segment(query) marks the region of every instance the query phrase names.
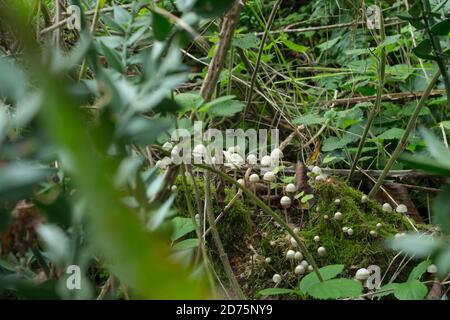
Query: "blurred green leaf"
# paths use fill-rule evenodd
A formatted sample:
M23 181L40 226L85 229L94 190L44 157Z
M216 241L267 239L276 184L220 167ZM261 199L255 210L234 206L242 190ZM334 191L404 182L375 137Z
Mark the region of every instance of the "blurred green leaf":
M361 283L357 281L349 279L331 279L326 281L318 283L314 285L308 290L308 294L317 299L332 299L345 298L356 297L362 294L363 287Z
M153 11L152 13L153 15L153 23L152 25L155 38L159 41L164 41L168 36L171 30L171 25L168 19L160 14Z

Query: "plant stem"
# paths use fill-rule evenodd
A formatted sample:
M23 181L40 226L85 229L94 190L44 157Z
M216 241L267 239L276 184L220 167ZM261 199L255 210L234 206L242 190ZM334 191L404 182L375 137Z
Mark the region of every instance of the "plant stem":
M352 164L347 180L350 181L355 170L362 153L362 150L366 141L369 132L375 117L379 112L381 107L382 95L384 87L385 78L385 74L386 54L384 46L380 50L380 58L378 72L378 85L376 98L375 103L368 116L367 122L358 146L357 152ZM385 32L384 21L382 13L382 10L380 10L380 35L381 45L385 40ZM380 1L378 0L376 5L380 6Z
M306 246L300 238L285 222L282 218L246 187L240 184L232 178L225 173L218 170L212 167L206 165L202 165L198 164L197 167L205 169L214 173L221 176L225 180L241 189L244 193L256 203L265 213L270 215L273 219L289 233L295 240L304 254L307 260L313 267L318 278L322 283L323 279L321 275L317 264L315 260L309 251Z
M440 70L438 70L433 77L429 83L421 98L417 104L413 114L411 116L408 123L404 133L396 148L392 154L391 157L379 177L375 185L367 196L372 197L377 193L379 189L382 185L386 177L400 155L406 145L409 135L411 131L415 125L420 112L422 108L425 104L432 89L441 75Z
M248 89L247 102L246 107L244 111L244 118L246 112L250 105L252 100L254 87L255 87L256 79L259 67L261 63L262 56L268 35L271 28L277 12L282 0L277 0L272 9L263 35L258 53L257 59L255 65L252 76L249 91Z
M225 251L218 231L215 223L215 219L212 206L211 195L211 172L206 170L205 175L205 191L206 213L210 227L213 239L219 254L219 257L223 265L226 274L235 294L237 295L239 299L244 300L246 299L244 294L234 274L232 269L227 255Z

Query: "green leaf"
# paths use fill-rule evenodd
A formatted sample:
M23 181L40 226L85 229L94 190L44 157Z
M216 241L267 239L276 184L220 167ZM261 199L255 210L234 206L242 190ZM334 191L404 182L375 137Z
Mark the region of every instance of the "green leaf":
M412 167L418 169L432 173L437 175L450 176L450 166L446 167L438 163L434 160L429 157L407 153L406 153L400 157L399 160L404 163L408 164Z
M230 117L243 110L245 106L243 102L235 100L235 96L225 96L214 100L204 105L200 110L202 112L206 112L213 116Z
M402 300L420 300L424 299L428 291L426 285L417 280L411 280L404 283L402 283L398 284L394 292L394 295L397 299Z
M214 18L224 13L229 10L234 3L234 1L212 0L197 0L193 8L196 13L201 16L205 18Z
M260 45L260 39L253 33L248 33L243 36L233 39L233 45L239 48L246 50L254 48L258 48Z
M171 238L172 241L175 241L189 233L195 230L195 226L191 218L190 218L177 217L172 220L172 222L174 226L174 230L172 235Z
M115 50L110 48L101 42L100 41L100 46L105 57L107 61L111 66L112 67L119 72L122 72L123 67L121 61L119 53Z
M341 264L337 264L335 265L331 265L323 267L319 269L321 275L324 281L327 280L331 279L335 277L343 271L344 267L345 266ZM310 288L316 284L320 282L315 272L312 272L307 275L301 280L300 285L300 291L306 293L307 293Z
M438 269L438 274L443 278L447 276L450 272L450 249L448 246L447 248L441 251L437 256L435 262L436 260L437 271Z
M177 243L173 246L173 249L177 251L182 251L187 250L198 247L199 243L200 243L198 239L197 238L193 239L187 239Z
M415 267L413 269L410 273L408 277L408 281L413 280L420 280L421 276L426 272L428 267L431 263L431 261L429 260L425 260L420 263Z
M433 223L438 224L446 234L450 234L450 208L449 204L450 192L450 185L446 185L443 189L434 200L432 207L433 215Z
M25 94L26 88L26 79L24 73L17 67L11 62L4 58L0 58L0 98L10 98L16 100L20 98Z
M293 123L297 125L306 125L321 124L325 123L327 119L322 117L318 115L311 114L307 114L309 115L300 116L293 119Z
M373 296L374 297L383 297L388 295L393 294L398 285L397 283L390 283L381 287L377 290Z
M154 12L152 12L153 16L152 27L153 25L153 31L155 38L159 41L164 41L168 36L171 30L171 25L168 19L158 13Z
M357 281L349 279L332 279L317 284L313 286L308 290L308 294L315 298L320 299L332 299L345 298L356 297L361 295L363 288L361 283Z
M445 36L449 34L450 30L450 18L449 18L437 23L431 27L430 31L434 34L440 36Z
M420 58L428 60L434 60L437 58L431 54L432 50L432 45L430 40L429 39L425 39L420 43L412 50L415 55Z
M284 295L287 294L295 293L296 291L291 289L283 288L268 288L258 292L258 295L263 296Z
M385 140L401 139L403 136L405 131L404 129L396 128L392 128L388 130L377 136L376 139Z

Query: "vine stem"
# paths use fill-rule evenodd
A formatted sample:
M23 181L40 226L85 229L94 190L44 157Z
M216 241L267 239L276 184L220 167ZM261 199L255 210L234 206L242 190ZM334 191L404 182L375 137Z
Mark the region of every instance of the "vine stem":
M439 78L441 74L439 68L429 83L421 98L417 104L413 113L410 118L404 133L401 139L388 162L379 177L376 183L368 195L369 197L373 197L378 191L382 185L386 177L400 155L406 145L409 135L411 131L415 125L420 112L426 101L432 89L436 83Z
M347 180L350 181L355 170L356 170L357 164L362 154L362 150L366 141L367 137L376 115L379 113L381 106L383 89L384 89L385 77L386 51L383 45L380 52L380 59L378 71L378 85L376 98L375 103L368 116L367 122L358 146L357 152L352 164ZM379 0L377 0L377 4L380 8L380 35L381 45L385 40L385 31L384 20L381 9Z
M253 91L255 86L257 74L261 63L262 56L267 38L275 18L278 9L281 4L282 0L277 0L272 9L263 35L258 53L257 59L253 71L251 79L250 87L248 92L247 99L246 107L244 111L244 118L247 109L248 109L251 103L253 95Z
M206 170L206 172L212 172L220 176L225 180L234 185L240 189L260 207L265 213L269 215L281 226L293 237L304 254L307 260L313 268L320 282L323 282L323 279L321 275L317 264L315 260L309 251L306 246L300 238L279 215L275 212L252 192L246 186L242 185L225 173L214 168L210 166L198 164L195 166Z

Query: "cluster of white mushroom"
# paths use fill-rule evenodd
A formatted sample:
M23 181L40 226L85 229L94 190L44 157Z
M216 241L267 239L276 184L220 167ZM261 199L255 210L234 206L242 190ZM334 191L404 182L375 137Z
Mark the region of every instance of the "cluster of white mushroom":
M315 166L311 168L311 172L307 175L314 177L316 182L325 181L328 177L329 176L325 174L320 167L316 166Z

